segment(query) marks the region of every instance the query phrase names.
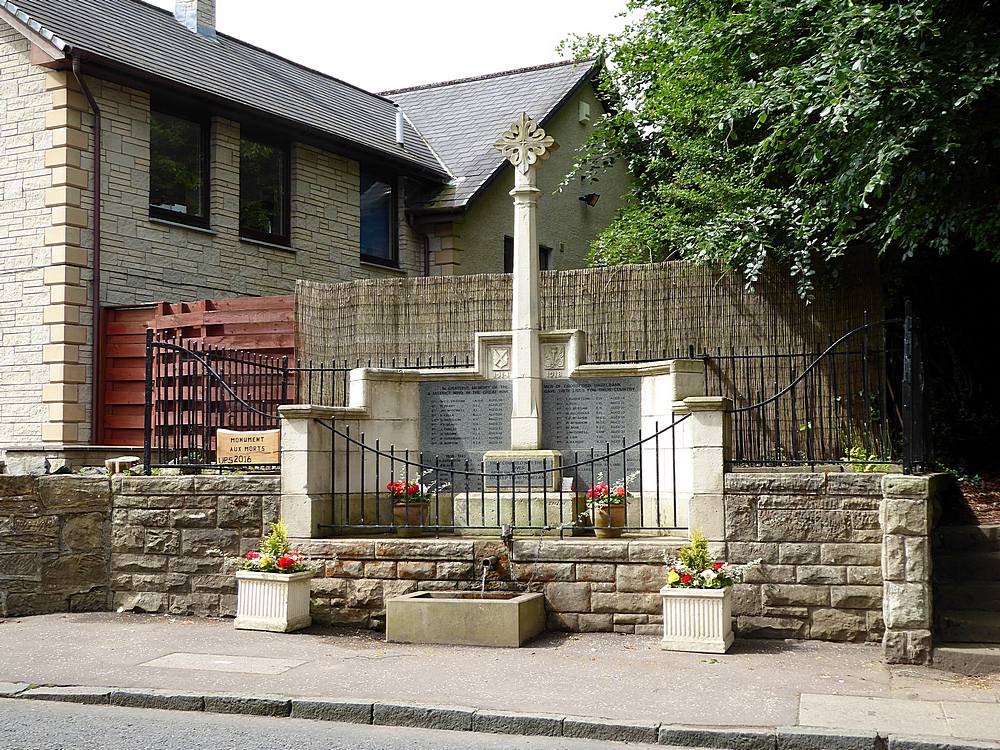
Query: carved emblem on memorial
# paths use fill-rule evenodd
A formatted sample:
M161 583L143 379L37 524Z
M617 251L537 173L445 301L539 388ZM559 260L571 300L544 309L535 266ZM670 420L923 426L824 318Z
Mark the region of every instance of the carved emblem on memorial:
M516 121L505 131L494 145L496 149L522 173L527 173L530 167L540 160L546 160L558 147L552 136L546 134L539 124L526 113L522 112Z
M561 344L547 344L542 347L542 354L543 368L545 377L553 378L565 377L565 371L566 359L565 346Z
M510 375L510 349L507 347L490 347L490 377L497 379L509 379Z

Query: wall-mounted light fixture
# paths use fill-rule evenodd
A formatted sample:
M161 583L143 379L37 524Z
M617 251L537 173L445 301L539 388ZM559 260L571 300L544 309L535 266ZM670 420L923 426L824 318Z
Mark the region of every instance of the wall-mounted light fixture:
M589 193L580 197L579 200L587 204L587 206L592 207L596 206L600 198L600 194L594 193Z

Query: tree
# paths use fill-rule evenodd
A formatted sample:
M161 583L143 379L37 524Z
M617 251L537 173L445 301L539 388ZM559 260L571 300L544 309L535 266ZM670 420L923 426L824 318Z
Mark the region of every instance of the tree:
M601 164L624 158L635 178L633 191L613 225L595 241L591 255L597 263L638 262L676 257L743 271L751 285L770 260L786 263L804 297L809 297L818 271L851 252L875 251L893 263L913 256L976 249L1000 258L1000 15L996 0L922 0L874 2L861 0L630 0L628 25L622 34L574 39L568 46L574 54L603 57L606 71L599 84L619 105L598 123L574 174L596 179Z

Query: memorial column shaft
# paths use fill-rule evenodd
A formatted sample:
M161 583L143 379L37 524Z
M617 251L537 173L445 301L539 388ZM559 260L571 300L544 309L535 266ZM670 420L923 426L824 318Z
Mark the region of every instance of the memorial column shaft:
M511 374L512 388L511 450L535 450L541 448L542 424L542 375L540 346L539 261L536 222L537 203L541 191L536 187L536 168L533 164L524 171L515 169L515 187L510 193L514 203L514 225Z

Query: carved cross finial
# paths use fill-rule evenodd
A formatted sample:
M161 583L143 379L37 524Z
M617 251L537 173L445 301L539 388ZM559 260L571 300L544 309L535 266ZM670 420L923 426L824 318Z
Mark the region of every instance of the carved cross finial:
M546 135L544 130L526 112L522 112L516 121L505 131L494 145L497 150L519 170L523 173L527 173L529 168L538 161L547 159L559 147L551 135Z

